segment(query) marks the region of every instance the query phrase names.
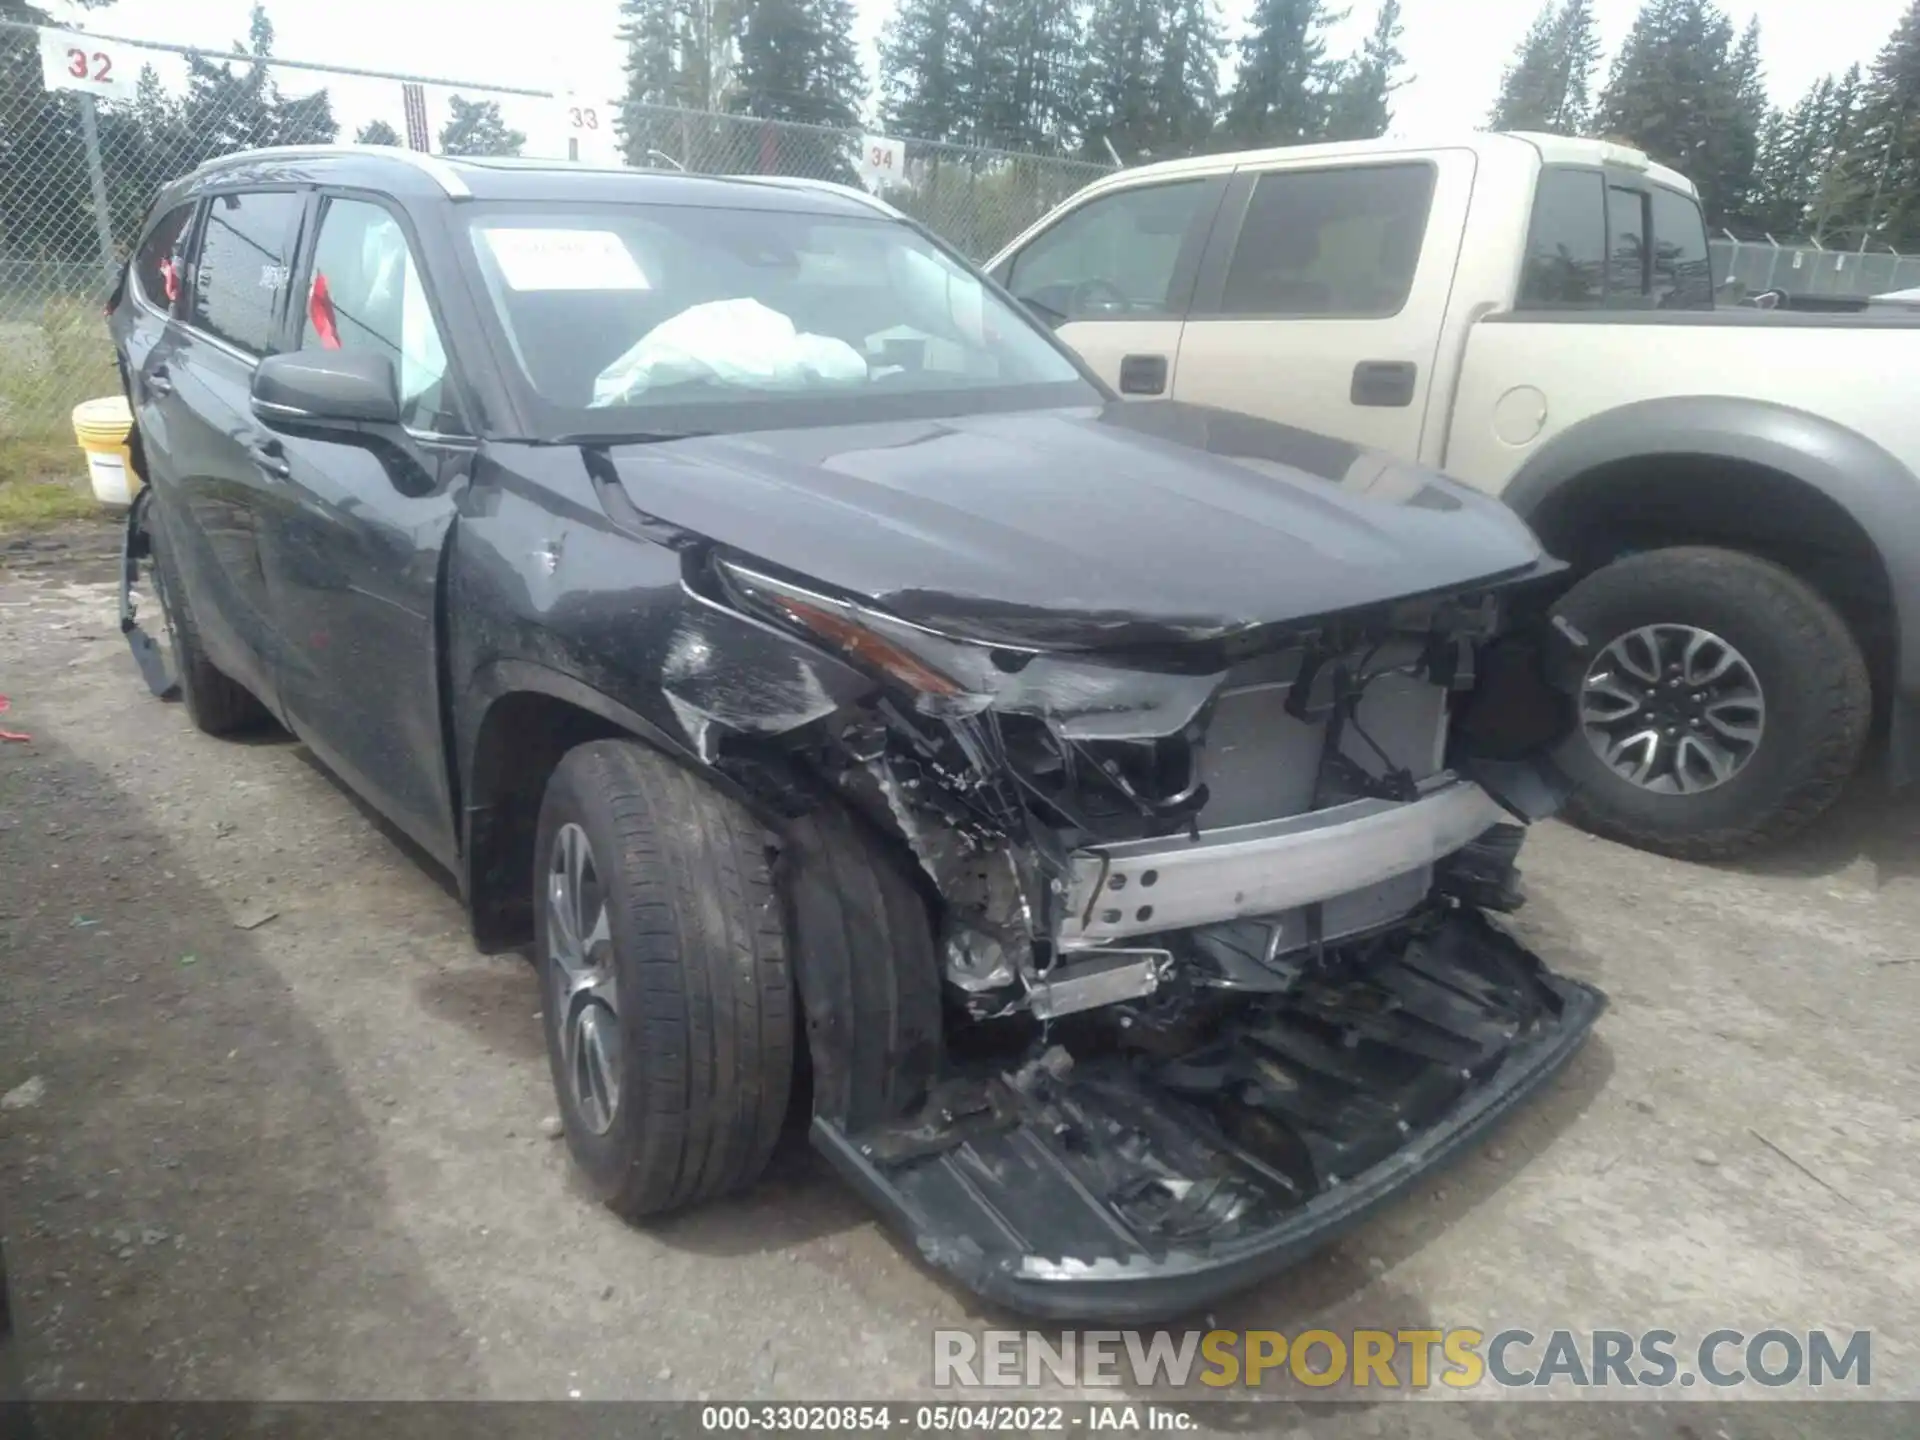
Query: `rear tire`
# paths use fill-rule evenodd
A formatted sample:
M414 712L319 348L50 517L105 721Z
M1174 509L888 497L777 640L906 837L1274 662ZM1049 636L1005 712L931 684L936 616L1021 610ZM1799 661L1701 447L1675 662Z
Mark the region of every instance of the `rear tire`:
M1779 565L1742 553L1708 547L1678 547L1628 556L1585 577L1555 608L1586 636L1593 650L1582 708L1604 663L1652 716L1654 702L1643 697L1666 686L1674 667L1654 665L1658 680L1648 685L1637 673L1651 652L1628 636L1652 633L1674 651L1684 651L1692 635L1706 632L1698 668L1709 669L1728 646L1757 685L1762 706L1721 712L1747 728L1758 718L1759 739L1720 748L1737 763L1729 777L1693 793L1660 793L1621 774L1595 748L1607 737L1641 733L1639 711L1594 738L1584 722L1561 745L1557 759L1578 787L1567 808L1569 819L1594 833L1661 854L1692 860L1725 859L1771 845L1799 831L1829 807L1859 764L1871 721L1872 695L1866 662L1844 619L1815 590ZM1608 647L1624 638L1634 670L1607 659ZM1711 719L1702 716L1696 733L1715 741ZM1677 729L1684 738L1690 723L1682 714ZM1695 766L1694 784L1711 774Z
M147 526L156 590L169 636L175 674L189 718L198 730L213 736L225 736L259 728L271 719L268 711L252 693L217 668L206 655L165 531L165 522L152 512L156 507L150 503Z
M761 1176L781 1130L793 1076L792 994L782 916L770 877L767 834L746 809L673 762L632 741L605 740L581 745L564 755L548 784L538 823L534 882L536 951L551 1068L570 1152L596 1194L623 1218L640 1219L744 1188ZM556 898L556 878L566 872L567 846L582 844L593 884L582 866L573 907ZM570 922L583 966L562 964Z

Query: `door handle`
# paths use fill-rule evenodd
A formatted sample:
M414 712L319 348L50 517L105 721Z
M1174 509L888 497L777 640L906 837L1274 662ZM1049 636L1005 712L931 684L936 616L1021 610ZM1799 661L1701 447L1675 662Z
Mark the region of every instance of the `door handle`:
M171 395L175 390L164 367L158 367L147 372L144 378L145 387L149 395L164 397Z
M286 459L282 442L275 438L264 437L253 440L248 446L248 454L255 465L265 473L275 478L285 479L290 476L290 465Z
M1134 354L1122 357L1119 368L1119 389L1122 394L1156 395L1165 393L1168 375L1168 361L1165 355Z
M1399 408L1411 406L1416 390L1418 367L1414 362L1373 360L1360 362L1354 367L1350 389L1350 403L1356 406Z

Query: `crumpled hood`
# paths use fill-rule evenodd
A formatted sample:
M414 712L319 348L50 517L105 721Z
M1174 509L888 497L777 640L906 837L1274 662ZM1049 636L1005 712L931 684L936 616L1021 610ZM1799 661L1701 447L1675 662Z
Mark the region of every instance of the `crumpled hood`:
M1309 619L1414 595L1461 589L1531 571L1545 556L1526 525L1499 503L1437 475L1338 439L1180 402L1096 406L748 433L611 449L626 494L640 511L934 629L996 643L1074 648L1203 639L1254 626Z

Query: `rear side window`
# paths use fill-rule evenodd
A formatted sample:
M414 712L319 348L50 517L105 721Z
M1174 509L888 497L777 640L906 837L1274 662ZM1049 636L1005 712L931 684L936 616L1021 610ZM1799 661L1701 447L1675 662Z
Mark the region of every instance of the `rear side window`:
M1426 162L1278 172L1262 175L1255 185L1228 270L1222 304L1222 314L1277 316L1391 316L1406 304L1422 246L1434 187L1434 167Z
M1013 262L1007 287L1022 299L1069 319L1138 318L1169 314L1178 303L1170 293L1181 251L1206 187L1201 180L1138 187L1098 198L1077 208L1023 249Z
M133 267L136 283L142 296L155 307L172 312L180 296L184 280L184 243L194 207L191 203L171 209L154 225L137 252Z
M1608 264L1607 309L1648 309L1651 295L1646 195L1641 191L1619 186L1609 186L1607 200L1609 259Z
M1663 309L1713 309L1713 274L1702 211L1693 200L1677 192L1655 186L1650 193L1653 246L1653 286L1656 306Z
M1543 169L1537 186L1518 301L1521 309L1601 308L1605 300L1604 276L1607 234L1604 183L1598 172L1564 169Z
M287 289L298 221L305 199L300 193L283 191L216 195L210 200L195 267L192 318L196 325L253 355L264 355L272 348L281 299Z

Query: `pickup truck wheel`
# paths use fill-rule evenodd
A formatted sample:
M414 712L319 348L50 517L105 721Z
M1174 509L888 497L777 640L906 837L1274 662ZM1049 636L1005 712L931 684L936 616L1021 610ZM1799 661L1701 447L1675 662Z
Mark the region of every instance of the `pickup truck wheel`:
M1858 764L1871 720L1871 688L1864 657L1843 619L1815 590L1781 567L1742 553L1706 547L1679 547L1632 555L1598 570L1573 587L1556 609L1588 638L1593 652L1578 698L1579 726L1560 748L1559 761L1579 787L1568 806L1569 817L1592 832L1652 851L1686 859L1723 859L1778 841L1802 828L1830 805Z
M267 710L251 692L214 666L207 657L161 521L149 511L147 526L155 587L168 637L174 670L189 717L196 728L209 735L224 736L259 727L271 718Z
M676 764L636 743L608 740L582 745L565 754L546 787L537 831L535 930L549 1060L570 1152L598 1196L622 1217L638 1219L746 1187L760 1177L780 1133L794 1072L792 996L785 933L770 875L767 834L748 811Z

